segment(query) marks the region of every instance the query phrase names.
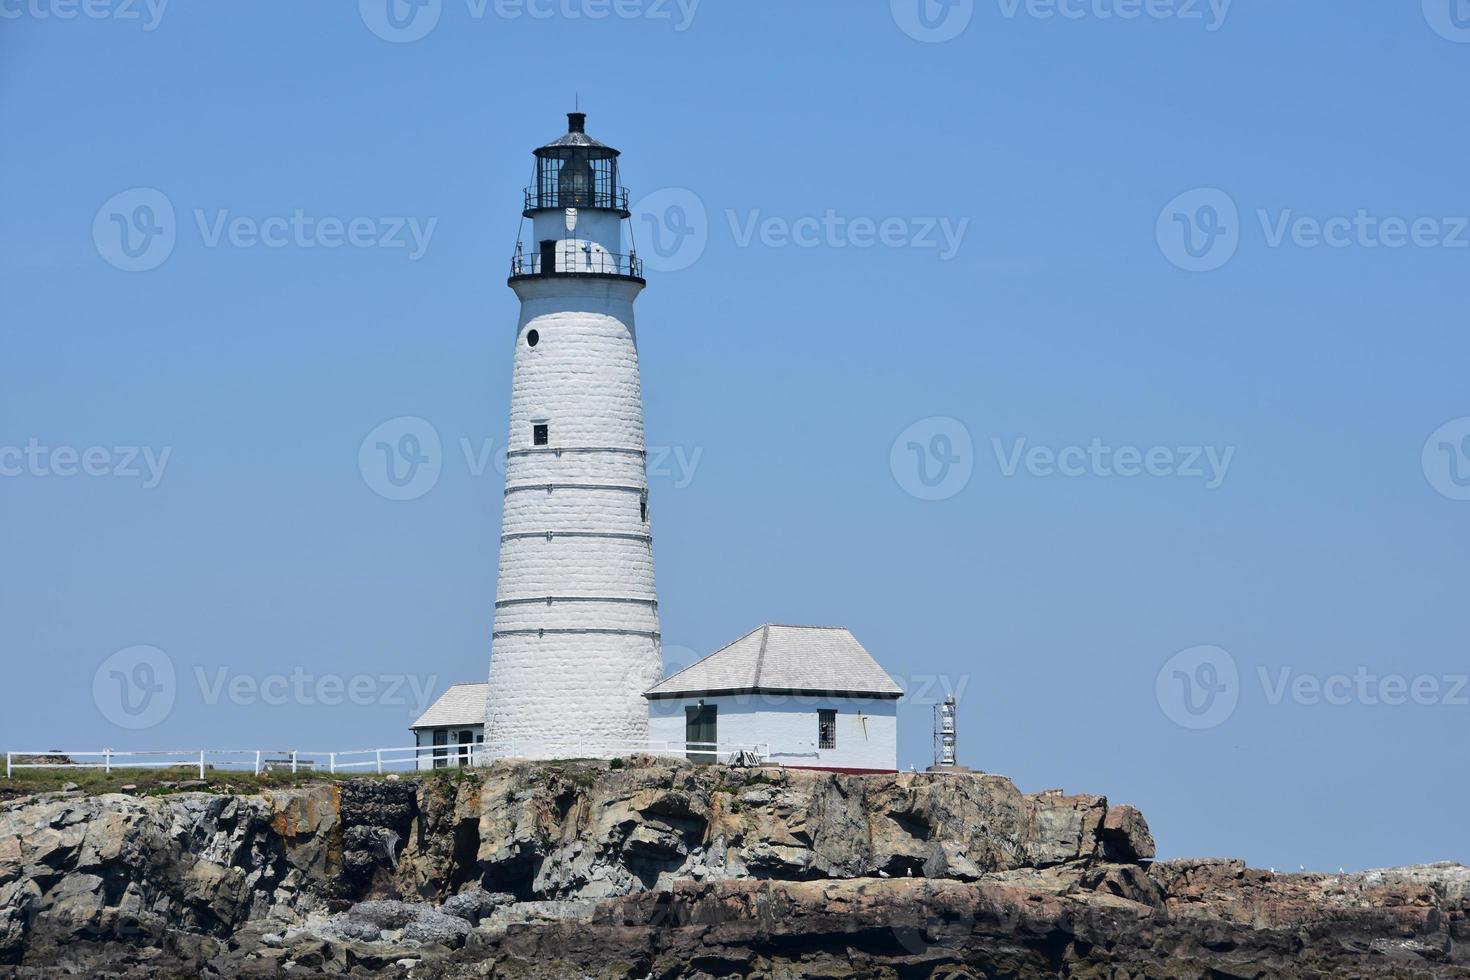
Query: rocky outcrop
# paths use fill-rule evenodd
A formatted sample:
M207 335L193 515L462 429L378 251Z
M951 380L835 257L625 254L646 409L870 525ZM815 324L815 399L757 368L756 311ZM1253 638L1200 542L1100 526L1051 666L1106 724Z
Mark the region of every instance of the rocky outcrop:
M822 975L1074 977L1470 976L1465 945L1470 869L1447 865L1339 876L1275 875L1228 861L1151 861L1155 845L1141 813L1096 795L1021 794L1008 779L980 774L856 776L777 770L747 770L636 760L622 764L513 764L425 779L360 779L250 796L56 796L0 806L0 961L21 975L240 976L340 974L471 977Z
M1153 845L1140 816L1133 834L1102 835L1109 807L1103 796L1024 795L1004 776L934 776L926 774L855 776L792 770L752 770L648 764L601 772L574 767L549 772L545 766L511 765L488 770L479 789L478 868L498 888L528 899L606 897L666 886L677 880L805 879L921 875L972 878L983 872L1046 866L1099 857L1106 845L1115 860L1134 861L1153 857ZM455 871L439 869L437 879Z

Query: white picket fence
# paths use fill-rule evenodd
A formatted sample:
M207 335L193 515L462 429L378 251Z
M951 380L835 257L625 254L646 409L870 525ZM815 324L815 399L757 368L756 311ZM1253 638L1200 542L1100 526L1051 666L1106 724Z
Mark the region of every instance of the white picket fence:
M272 750L183 750L121 751L117 750L6 752L6 779L13 778L15 770L96 769L100 770L197 768L200 780L211 770L251 772L255 775L270 771L325 771L331 774L368 771L383 772L434 768L437 761L452 768L485 764L481 745L422 746L335 751ZM599 755L648 754L669 757L697 756L725 763L768 763L769 745L667 742L601 744ZM569 748L568 757L579 754Z

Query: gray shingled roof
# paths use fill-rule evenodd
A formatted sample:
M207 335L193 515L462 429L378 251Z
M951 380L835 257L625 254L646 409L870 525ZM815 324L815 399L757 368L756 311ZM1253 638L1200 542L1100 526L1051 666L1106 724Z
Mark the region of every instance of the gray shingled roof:
M651 699L748 692L824 694L892 698L900 697L903 691L846 628L769 625L759 628L705 658L661 681L644 695Z
M484 724L489 690L489 683L461 683L452 686L412 725L412 729L476 725Z

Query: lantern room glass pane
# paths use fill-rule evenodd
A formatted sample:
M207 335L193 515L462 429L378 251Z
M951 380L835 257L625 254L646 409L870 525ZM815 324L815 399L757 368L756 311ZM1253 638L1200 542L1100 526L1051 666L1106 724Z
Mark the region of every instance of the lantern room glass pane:
M546 208L618 208L622 206L617 182L618 178L616 157L599 150L579 147L559 150L554 154L538 156L536 192L532 206Z

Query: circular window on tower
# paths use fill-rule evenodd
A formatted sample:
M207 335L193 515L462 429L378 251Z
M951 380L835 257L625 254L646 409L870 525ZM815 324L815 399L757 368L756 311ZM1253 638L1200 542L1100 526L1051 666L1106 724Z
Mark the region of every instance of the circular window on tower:
M539 332L535 329L531 329L527 334L526 339L529 346L534 348L538 345L540 337Z

